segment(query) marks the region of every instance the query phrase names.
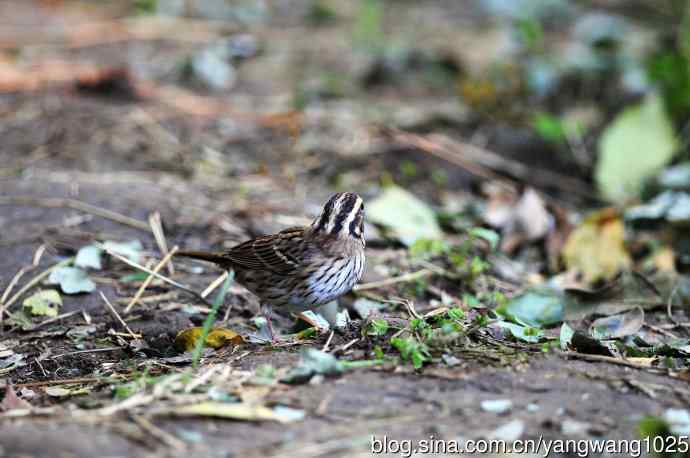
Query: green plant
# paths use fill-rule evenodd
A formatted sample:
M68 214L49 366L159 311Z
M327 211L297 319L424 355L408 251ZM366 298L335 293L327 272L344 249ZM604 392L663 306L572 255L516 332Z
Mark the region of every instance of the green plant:
M192 356L192 367L195 368L197 367L204 348L206 339L212 327L219 309L222 304L223 304L225 296L234 278L234 272L230 271L227 277L212 304L212 308L204 322L202 331L196 343Z
M414 336L404 338L400 337L393 337L390 342L392 346L398 350L401 356L404 361L410 361L415 369L420 369L430 358L428 347L424 343L419 342Z

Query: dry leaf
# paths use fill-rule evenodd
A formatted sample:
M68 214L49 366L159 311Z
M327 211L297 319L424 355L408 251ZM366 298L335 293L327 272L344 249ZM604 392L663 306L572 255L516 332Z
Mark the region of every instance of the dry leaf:
M238 345L244 342L242 337L233 331L223 328L213 328L206 337L205 346L217 349L223 347L229 344ZM175 339L174 345L177 350L183 352L193 351L195 347L196 342L202 333L202 327L195 327L183 330L178 333Z
M294 415L282 415L280 411L276 411L265 406L246 402L230 403L208 401L196 404L178 407L175 411L175 414L182 415L194 415L250 421L275 421L285 423L299 419Z
M631 260L624 243L624 224L618 212L613 207L595 212L589 216L570 234L563 251L563 258L568 269L574 269L582 273L586 282L593 283L599 280L610 280L623 269L630 265Z

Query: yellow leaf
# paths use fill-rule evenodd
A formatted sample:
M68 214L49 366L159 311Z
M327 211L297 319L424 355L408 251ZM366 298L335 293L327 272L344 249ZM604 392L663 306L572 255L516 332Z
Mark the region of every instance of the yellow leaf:
M231 330L224 328L213 328L206 337L205 346L217 349L229 344L238 345L243 343L243 338ZM197 341L202 333L202 327L193 327L179 332L176 336L174 344L175 348L181 352L188 352L194 349Z
M282 423L286 423L302 419L304 415L301 411L285 412L281 410L272 409L265 406L246 402L230 403L207 401L195 404L183 406L176 408L174 412L177 415L194 415L250 421L276 421ZM301 415L295 415L295 413L301 413Z
M616 209L608 208L591 214L571 233L564 247L563 256L566 266L582 273L586 282L593 283L599 280L608 280L613 278L620 270L624 269L630 265L631 260L624 243L624 225Z

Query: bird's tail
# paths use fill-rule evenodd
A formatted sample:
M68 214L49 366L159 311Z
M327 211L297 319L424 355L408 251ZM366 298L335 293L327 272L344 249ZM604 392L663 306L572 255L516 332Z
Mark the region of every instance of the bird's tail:
M220 253L207 252L197 251L179 251L175 253L175 256L180 257L184 257L196 259L211 262L223 266L228 264L228 259Z

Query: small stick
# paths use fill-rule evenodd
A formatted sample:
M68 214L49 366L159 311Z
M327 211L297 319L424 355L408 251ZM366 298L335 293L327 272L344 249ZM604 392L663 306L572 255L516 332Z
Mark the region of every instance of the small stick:
M146 418L140 415L132 414L131 417L137 425L157 439L165 445L180 451L186 450L188 444L160 428L155 425Z
M101 348L85 350L74 351L72 352L64 353L52 356L51 359L54 359L66 356L89 353L106 352L122 350L122 347L107 347L105 348Z
M370 289L374 289L399 283L413 281L429 275L433 273L429 268L425 268L418 271L409 273L396 277L394 277L379 281L355 285L353 289L356 292Z
M12 279L0 299L0 304L4 303L14 287L25 273L36 268L39 264L46 247L45 244L41 244L34 254L32 264L31 266L26 266L22 267Z
M117 311L104 294L100 291L98 292L103 300L106 307L113 316L115 318L116 318L129 334L133 338L141 338L141 335L135 334L121 317Z
M328 352L328 348L334 336L334 331L331 331L331 332L327 340L322 349L322 352Z
M202 297L206 297L209 295L223 283L229 274L228 271L223 271L225 272L221 275L208 286L201 294Z
M191 294L203 302L207 305L211 305L208 301L197 292L177 282L151 270L121 255L110 250L100 243L96 242L94 244L102 249L107 253L132 267L150 274L175 287Z
M149 214L149 223L155 239L160 251L163 256L166 256L169 252L166 239L164 233L160 214L157 210L156 212ZM175 274L175 271L173 263L169 262L166 267L169 275L172 276Z
M31 331L35 330L41 327L52 323L69 317L78 314L82 312L82 310L74 310L76 311L67 312L38 323L30 328Z
M608 356L602 355L590 354L586 354L569 351L557 352L559 354L566 357L572 357L592 362L606 362L618 365L639 369L655 369L652 367L634 363L626 360Z
M145 290L150 284L154 278L153 274L158 273L163 266L169 262L172 257L179 250L178 246L174 246L172 250L166 254L164 258L156 265L152 271L152 275L151 273L142 284L137 292L125 309L123 313L128 313L131 309L139 300L143 294Z
M62 379L23 383L12 385L16 388L20 388L35 387L57 385L80 384L90 383L97 382L102 382L107 383L107 377L89 377L85 378ZM112 378L127 378L125 375L115 374L109 377Z
M149 225L144 222L113 211L92 205L75 199L63 198L37 198L29 196L0 196L0 205L30 205L51 208L69 208L91 214L148 232L150 231Z
M52 266L33 278L13 296L6 303L0 304L0 324L2 321L3 313L21 297L22 295L44 279L45 277L49 276L51 272L59 268L67 265L74 261L74 257L71 257L60 262Z

